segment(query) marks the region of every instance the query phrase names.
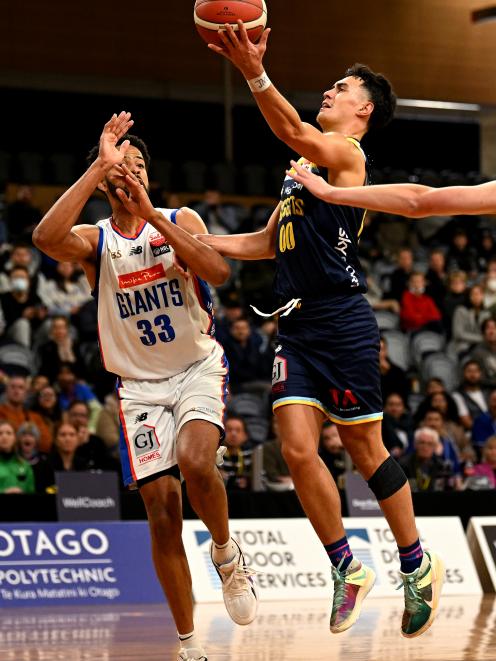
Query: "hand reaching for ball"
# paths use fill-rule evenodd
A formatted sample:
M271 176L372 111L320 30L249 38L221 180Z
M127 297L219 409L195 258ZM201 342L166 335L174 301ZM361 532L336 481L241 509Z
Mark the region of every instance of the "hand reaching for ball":
M268 38L271 30L268 28L264 30L258 43L254 43L249 39L247 31L243 21L237 20L238 32L237 35L231 24L225 23L225 29L219 32L219 38L222 43L222 47L209 42L208 47L215 52L229 59L243 74L248 80L259 76L263 73L264 69L262 62L267 46Z

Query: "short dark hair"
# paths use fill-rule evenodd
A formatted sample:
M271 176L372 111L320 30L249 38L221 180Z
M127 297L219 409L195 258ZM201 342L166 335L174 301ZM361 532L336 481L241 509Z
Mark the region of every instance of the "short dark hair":
M396 96L388 79L380 73L375 73L367 65L356 63L345 71L345 76L351 76L361 79L374 105L374 109L369 119L369 130L384 128L393 118L396 107Z
M489 317L482 322L481 327L481 331L483 335L486 331L488 325L492 323L496 323L496 321L493 317Z
M226 416L224 423L226 427L228 422L232 420L236 420L240 422L242 425L245 434L248 435L248 431L245 419L243 416L237 414L231 413Z
M126 134L116 143L119 145L126 140L130 140L129 141L131 145L139 150L143 156L145 163L146 170L148 171L151 159L149 153L146 143L142 139L137 136L130 134ZM96 159L98 155L99 151L99 143L92 148L88 154L87 158L87 162L88 166L92 164Z

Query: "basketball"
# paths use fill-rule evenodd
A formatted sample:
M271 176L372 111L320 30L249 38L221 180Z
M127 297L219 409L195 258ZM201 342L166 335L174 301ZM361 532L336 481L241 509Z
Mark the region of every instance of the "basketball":
M194 18L197 30L205 42L223 46L218 34L219 29L223 29L226 22L232 25L234 30L238 30L237 19L243 20L249 37L252 42L258 41L264 31L267 21L267 10L265 0L196 0L194 8Z

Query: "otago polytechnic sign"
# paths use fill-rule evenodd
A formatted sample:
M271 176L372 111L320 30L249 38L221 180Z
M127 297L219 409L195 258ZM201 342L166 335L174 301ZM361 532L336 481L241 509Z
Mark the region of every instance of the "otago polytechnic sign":
M144 522L59 524L16 524L0 526L0 606L26 606L75 604L130 603L154 603L163 601L163 596L155 575L151 559L148 525Z

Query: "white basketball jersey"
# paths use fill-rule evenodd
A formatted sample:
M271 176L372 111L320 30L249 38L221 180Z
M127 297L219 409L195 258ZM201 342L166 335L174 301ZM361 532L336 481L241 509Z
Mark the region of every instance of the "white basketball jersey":
M97 263L97 277L95 289L98 307L99 342L105 369L124 378L146 380L167 378L178 374L211 353L215 345L212 306L208 284L192 274L189 280L183 279L173 267L173 249L153 226L144 221L133 237L124 236L110 218L96 223L100 230ZM169 220L175 223L176 210L158 209Z

